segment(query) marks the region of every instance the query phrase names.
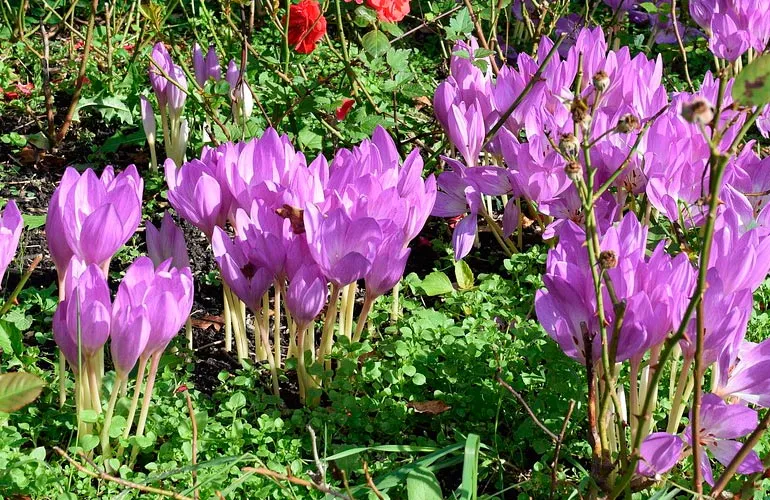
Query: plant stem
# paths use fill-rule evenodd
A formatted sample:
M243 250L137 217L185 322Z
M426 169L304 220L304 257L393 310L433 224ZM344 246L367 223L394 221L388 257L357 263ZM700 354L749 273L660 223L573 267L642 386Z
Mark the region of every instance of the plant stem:
M110 457L111 453L111 449L109 440L110 436L110 429L114 411L120 390L121 384L125 377L118 376L114 382L105 416L105 418L101 434L101 444L103 459L106 462Z
M282 368L281 357L281 289L278 283L276 283L274 289L274 297L273 322L273 331L274 353L275 364L278 368Z
M128 414L126 423L126 427L123 434L123 439L125 440L129 438L138 403L139 396L143 384L144 374L148 358L142 355L139 360L135 385L131 403Z
M140 415L135 435L138 438L143 436L152 396L157 371L162 352L157 352L152 355L146 386L142 403ZM132 467L139 452L139 444L135 443L132 450L131 457L129 461L129 467Z
M227 286L223 281L222 285L223 293L223 311L225 327L225 348L226 352L231 352L232 348L232 327L231 306L230 302L228 298Z
M359 342L361 338L363 329L364 329L374 301L377 298L372 298L370 293L366 293L362 309L358 317L355 331L354 335L352 339L353 342Z
M327 309L322 332L321 342L316 357L317 362L321 362L327 365L327 369L331 369L331 360L325 360L326 355L330 353L333 340L334 325L337 312L337 304L340 294L340 288L337 284L332 284L330 299Z

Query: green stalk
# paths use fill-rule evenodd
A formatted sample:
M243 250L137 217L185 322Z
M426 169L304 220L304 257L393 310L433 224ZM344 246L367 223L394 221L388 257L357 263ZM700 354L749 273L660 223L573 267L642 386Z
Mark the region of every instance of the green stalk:
M152 355L146 386L144 393L139 419L135 435L136 438L143 436L150 405L158 367L162 352L157 352ZM134 444L128 466L132 467L138 454L139 450L138 444Z
M361 338L363 329L366 324L369 315L374 301L377 298L372 298L370 293L366 293L362 309L358 317L355 332L352 338L352 342L359 342Z
M276 367L280 368L282 367L281 352L281 289L278 283L276 283L274 289L273 328L274 355L274 359Z
M139 395L143 384L144 374L148 358L142 355L139 360L135 385L131 403L129 410L123 435L124 440L128 439L130 434L138 404Z
M109 437L111 424L122 381L127 377L118 376L114 382L105 416L105 418L101 434L101 444L103 459L105 462L110 458L111 450Z
M334 325L337 312L337 303L340 296L340 286L333 284L331 291L330 301L327 307L322 334L321 341L316 358L317 361L326 363L325 359L326 355L330 353L333 340ZM331 362L329 359L327 368L331 369Z
M232 328L231 305L228 296L227 286L223 281L222 285L223 291L223 302L225 330L225 349L227 352L231 352L233 339L232 336Z

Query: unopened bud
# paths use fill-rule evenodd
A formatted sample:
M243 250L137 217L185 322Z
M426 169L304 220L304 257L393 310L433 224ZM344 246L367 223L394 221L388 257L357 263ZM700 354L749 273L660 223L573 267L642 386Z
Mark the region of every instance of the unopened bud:
M628 133L639 129L641 125L639 119L633 114L629 113L621 117L617 125L616 130L620 133Z
M565 167L565 172L568 178L573 182L577 182L582 176L582 172L583 172L581 164L575 161L572 161L567 163Z
M595 89L599 92L604 92L608 87L610 83L610 79L606 72L600 70L594 74L592 82Z
M606 250L601 252L599 256L599 266L605 270L615 268L617 265L617 255L614 251L610 250Z
M714 110L712 105L706 100L702 98L698 98L682 106L682 115L685 120L691 123L702 125L707 125L714 119Z
M579 142L576 136L571 133L561 135L561 139L559 144L559 148L563 155L569 157L573 157L577 155L579 148Z

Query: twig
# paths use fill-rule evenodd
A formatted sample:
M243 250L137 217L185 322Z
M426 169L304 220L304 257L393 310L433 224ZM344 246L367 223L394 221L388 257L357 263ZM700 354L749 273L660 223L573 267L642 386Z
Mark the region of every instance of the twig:
M320 479L321 485L326 486L326 467L320 460L318 452L316 435L314 429L308 424L307 429L310 435L312 447L313 456L314 460Z
M53 140L55 133L55 127L53 103L50 81L50 68L49 61L50 57L49 36L45 28L44 23L41 23L40 28L43 44L43 56L42 60L43 86L45 100L46 114L48 129L47 137L50 145Z
M543 430L546 435L554 442L558 442L558 436L548 429L537 417L520 394L502 379L498 373L496 377L498 383L506 389L518 400L535 424Z
M464 3L469 13L471 19L473 23L479 40L480 45L485 49L489 51L490 47L487 41L480 23L479 20L474 11L470 0L464 0ZM493 56L489 58L495 76L500 71Z
M65 451L55 445L53 449L79 471L91 477L115 483L125 487L139 491L163 496L179 500L195 500L191 498L175 492L131 482L111 475L98 468L86 455L80 452L80 456L99 472L89 470L69 456Z
M82 59L70 104L61 127L53 139L52 146L54 146L62 141L68 132L71 126L74 115L76 111L85 81L85 75L92 46L96 14L98 7L98 0L92 0L91 9L85 43L83 49Z
M19 282L0 309L0 317L4 316L8 312L15 302L16 299L31 275L42 260L42 255L38 254L32 261L25 272L21 277Z
M738 452L727 466L725 470L711 491L710 495L715 498L719 498L721 493L727 485L730 480L734 475L740 465L759 441L764 433L770 425L770 411L767 412L754 431L750 435Z
M569 422L575 406L575 401L570 399L568 410L564 420L563 425L557 440L554 455L554 459L551 474L551 483L550 498L554 497L556 486L558 463L561 449Z
M367 462L363 461L363 469L367 484L367 485L372 491L379 500L384 500L384 498L376 486L369 471Z
M677 0L671 0L671 15L673 27L678 46L683 59L685 75L691 92L695 92L695 88L690 77L686 52L676 19L676 6Z
M290 471L287 475L278 473L263 467L244 467L242 471L260 475L266 477L279 481L283 481L316 490L336 498L347 500L353 500L353 498L346 494L323 485L293 476Z
M462 5L458 5L448 11L441 14L437 16L429 21L425 20L420 24L404 33L391 40L391 45L392 45L410 35L415 32L420 30L428 26L429 24L434 23L440 19L448 16L453 14L459 10L466 8Z

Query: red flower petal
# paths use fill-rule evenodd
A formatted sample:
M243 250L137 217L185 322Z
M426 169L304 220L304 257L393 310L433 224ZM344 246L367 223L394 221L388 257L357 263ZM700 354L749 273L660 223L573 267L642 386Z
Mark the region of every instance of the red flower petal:
M344 98L342 104L336 111L336 117L338 121L343 121L346 117L354 105L356 100L349 98Z

